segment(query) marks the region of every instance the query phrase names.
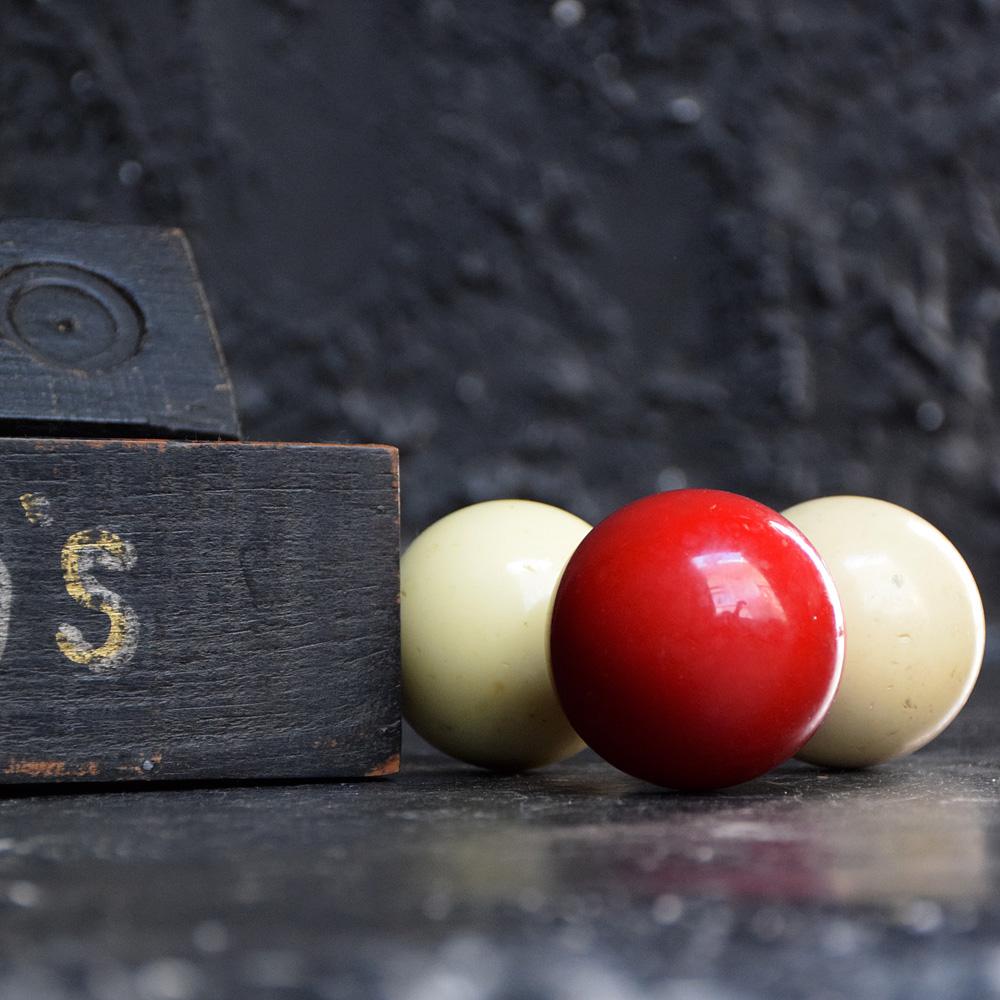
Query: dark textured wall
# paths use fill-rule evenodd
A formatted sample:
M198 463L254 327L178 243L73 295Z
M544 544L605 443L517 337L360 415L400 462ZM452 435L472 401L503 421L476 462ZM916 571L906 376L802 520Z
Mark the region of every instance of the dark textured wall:
M192 236L233 373L248 433L257 438L381 440L401 446L407 532L465 501L504 495L537 496L594 519L637 495L686 484L731 488L780 506L818 494L847 491L879 495L916 508L956 538L988 593L1000 598L1000 463L994 391L1000 360L993 343L1000 316L1000 5L994 0L839 2L812 0L475 2L471 0L175 0L0 0L0 214L182 224Z

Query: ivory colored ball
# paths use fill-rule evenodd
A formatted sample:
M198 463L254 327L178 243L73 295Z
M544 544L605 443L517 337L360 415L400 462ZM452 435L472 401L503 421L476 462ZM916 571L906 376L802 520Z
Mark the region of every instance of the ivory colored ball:
M906 755L926 745L952 722L967 700L977 679L984 653L985 625L982 601L972 573L952 543L930 523L906 509L878 499L850 496L834 496L807 501L782 512L809 538L830 570L843 605L846 652L841 683L825 721L797 756L816 765L834 767L865 767Z
M438 749L465 762L497 770L521 770L554 762L575 754L584 747L563 713L550 680L548 634L554 592L566 564L591 525L560 508L530 501L500 500L475 504L446 516L418 535L401 560L402 681L404 715L417 732Z

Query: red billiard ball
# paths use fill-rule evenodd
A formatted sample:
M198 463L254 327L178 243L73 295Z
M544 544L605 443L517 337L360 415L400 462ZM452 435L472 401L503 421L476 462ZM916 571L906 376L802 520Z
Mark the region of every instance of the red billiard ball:
M593 750L619 769L650 782L677 789L707 789L732 785L754 778L794 755L818 728L837 690L844 654L842 612L831 577L810 542L781 514L752 500L726 492L690 489L657 494L629 504L600 523L585 537L567 565L554 600L550 635L551 669L556 692L570 723Z

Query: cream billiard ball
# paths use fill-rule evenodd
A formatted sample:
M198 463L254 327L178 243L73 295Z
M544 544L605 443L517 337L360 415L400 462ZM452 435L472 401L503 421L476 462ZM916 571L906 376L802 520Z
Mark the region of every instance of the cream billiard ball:
M854 496L833 496L808 501L782 512L813 543L831 573L843 605L846 651L841 684L824 722L797 756L816 765L835 767L865 767L905 755L925 745L945 729L963 707L977 679L984 653L985 629L983 605L973 575L952 543L930 523L908 510L881 500Z
M431 525L414 540L401 559L402 678L404 715L417 732L438 749L468 763L499 770L519 770L556 762L584 748L562 711L550 680L548 634L553 596L564 567L591 526L569 512L545 504L521 500L496 500L465 507Z

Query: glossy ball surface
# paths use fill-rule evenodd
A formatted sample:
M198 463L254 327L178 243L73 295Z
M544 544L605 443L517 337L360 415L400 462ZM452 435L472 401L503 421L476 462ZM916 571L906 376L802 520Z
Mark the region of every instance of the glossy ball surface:
M846 657L841 685L827 718L798 756L819 766L865 767L909 753L928 743L952 721L966 701L978 675L984 652L985 626L982 601L970 570L949 540L928 522L906 509L878 499L836 495L805 502L784 512L814 543L835 580L842 601L846 632Z
M552 669L557 692L571 724L596 752L621 770L656 784L679 789L706 789L737 784L759 775L795 754L815 731L833 698L843 661L843 630L838 600L831 579L810 543L777 512L744 497L712 490L681 490L654 495L627 505L594 528L569 561L555 599L551 629Z
M515 771L555 762L579 751L584 746L566 719L553 691L548 664L547 632L553 594L564 567L590 525L566 511L544 504L519 500L497 500L466 507L436 522L416 538L401 560L402 675L404 716L429 743L455 758L487 768Z

